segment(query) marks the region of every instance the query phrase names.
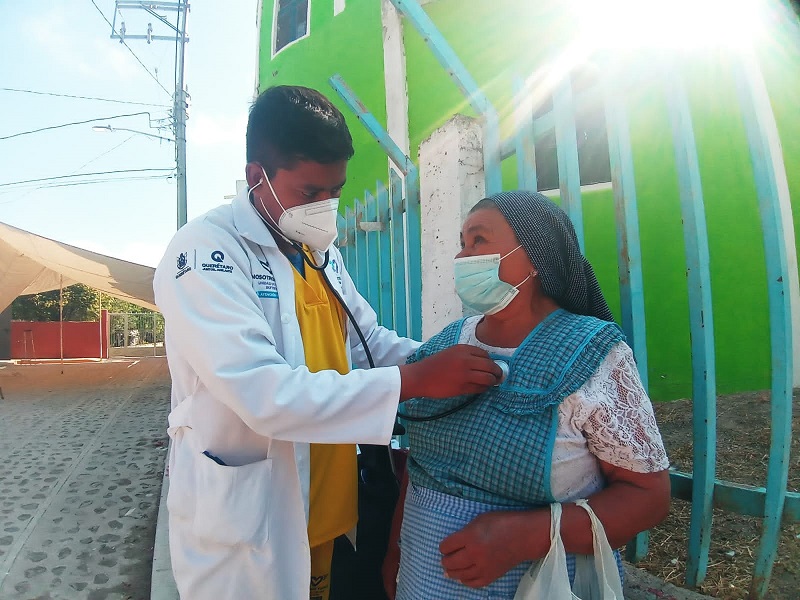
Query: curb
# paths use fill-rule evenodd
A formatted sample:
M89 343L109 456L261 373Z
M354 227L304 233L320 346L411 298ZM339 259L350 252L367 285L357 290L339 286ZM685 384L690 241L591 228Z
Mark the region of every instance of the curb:
M713 600L713 598L688 589L678 587L628 563L623 561L625 571L624 598L628 600Z
M171 561L169 549L168 514L166 502L169 487L168 470L169 458L172 446L169 447L165 461L164 469L153 551L153 561L151 579L151 600L179 600L179 594L172 574Z

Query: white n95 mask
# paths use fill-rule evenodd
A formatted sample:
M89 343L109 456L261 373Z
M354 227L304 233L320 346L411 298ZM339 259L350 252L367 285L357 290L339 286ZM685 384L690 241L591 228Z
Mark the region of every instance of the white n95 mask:
M519 287L532 277L533 273L529 274L524 280L515 286L499 279L499 267L502 260L521 247L521 245L505 255L493 254L458 258L454 259L455 281L456 291L464 306L476 312L486 315L496 314L508 306L519 293Z
M287 210L283 206L262 166L262 172L269 188L283 212L276 223L264 204L263 199L259 198L263 210L271 219L279 231L287 240L307 245L310 249L322 252L326 251L338 236L337 219L339 203L339 198L331 198L293 207ZM262 183L258 182L250 191Z

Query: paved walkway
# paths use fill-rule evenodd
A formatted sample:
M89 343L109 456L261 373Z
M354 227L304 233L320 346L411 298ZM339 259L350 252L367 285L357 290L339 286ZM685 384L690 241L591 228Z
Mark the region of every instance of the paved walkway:
M166 449L166 418L169 407L169 379L164 358L71 364L60 364L20 365L0 362L0 457L0 599L149 599L154 536Z
M166 480L162 483L167 444L165 429L169 405L169 381L165 358L146 358L65 364L63 368L58 364L20 365L0 361L0 489L0 597L4 600L58 599L119 600L178 600L169 563L165 502ZM705 597L665 583L647 573L626 565L625 597L629 600L698 600Z

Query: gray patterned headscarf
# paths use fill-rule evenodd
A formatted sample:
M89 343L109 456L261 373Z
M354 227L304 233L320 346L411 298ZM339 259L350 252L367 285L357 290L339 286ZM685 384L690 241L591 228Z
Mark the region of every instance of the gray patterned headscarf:
M550 200L538 192L511 191L492 195L480 203L490 202L498 208L514 231L530 260L538 270L543 292L565 309L576 314L593 316L606 321L613 321L613 317L600 288L591 264L581 253L573 225L565 212Z

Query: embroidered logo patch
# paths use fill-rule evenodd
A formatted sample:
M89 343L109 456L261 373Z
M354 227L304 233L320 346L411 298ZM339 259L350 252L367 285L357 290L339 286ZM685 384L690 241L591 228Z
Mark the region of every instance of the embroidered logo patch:
M253 273L252 275L253 285L259 298L266 298L277 299L279 296L276 282L272 271L267 261L259 260L259 262L266 272L264 273Z
M214 272L233 273L233 266L224 263L225 257L224 253L218 250L214 250L210 255L211 262L207 263L202 263L202 270L206 271Z
M175 279L179 278L191 270L191 268L188 264L188 254L185 252L179 254L177 258L176 265L178 270L176 274Z

